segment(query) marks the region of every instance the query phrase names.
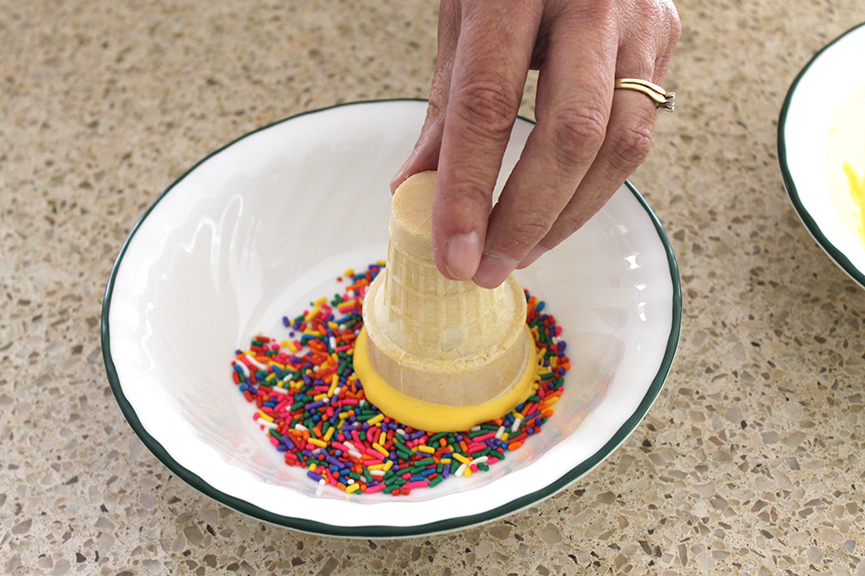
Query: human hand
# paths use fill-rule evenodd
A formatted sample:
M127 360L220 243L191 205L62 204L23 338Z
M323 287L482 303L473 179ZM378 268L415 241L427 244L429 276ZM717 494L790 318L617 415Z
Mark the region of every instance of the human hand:
M682 27L672 0L441 0L438 30L438 58L425 122L414 150L391 184L392 191L411 174L434 169L439 170L433 210L432 242L437 268L454 281L472 278L478 285L489 288L500 285L515 268L524 268L573 233L594 215L648 155L656 116L655 103L643 93L613 88L615 78L640 78L661 85ZM535 114L537 123L495 206L491 211L492 195L529 69L539 69Z

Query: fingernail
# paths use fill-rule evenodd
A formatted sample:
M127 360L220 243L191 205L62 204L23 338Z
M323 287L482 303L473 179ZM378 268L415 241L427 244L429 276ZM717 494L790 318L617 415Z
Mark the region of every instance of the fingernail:
M479 266L474 276L475 283L482 287L492 289L502 284L513 271L518 263L515 260L490 254L484 254L482 258Z
M415 148L393 178L390 184L391 193L395 192L396 188L407 178L409 166L417 154L419 148Z
M527 255L521 260L517 266L518 269L522 269L527 267L531 265L549 250L539 245L537 245L531 249Z
M479 238L476 232L464 234L458 234L450 237L446 244L444 255L444 262L448 272L454 279L465 280L471 278L476 272L481 255L481 246Z

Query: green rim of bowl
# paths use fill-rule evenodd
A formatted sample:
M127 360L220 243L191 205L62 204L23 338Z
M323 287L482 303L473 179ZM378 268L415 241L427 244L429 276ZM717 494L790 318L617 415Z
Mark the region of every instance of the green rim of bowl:
M636 410L601 449L561 477L540 490L515 499L508 503L482 513L457 517L420 525L404 526L372 525L354 527L334 525L306 519L276 514L213 488L207 481L178 463L159 442L152 437L141 423L135 411L125 396L111 356L109 314L115 281L124 256L138 229L154 208L173 188L202 163L226 148L255 133L299 117L340 107L391 102L427 102L421 99L384 99L340 104L299 114L260 128L244 135L216 150L198 162L170 185L148 209L134 227L122 247L113 267L106 290L102 308L101 335L103 358L111 388L123 414L136 434L153 454L178 477L211 498L246 515L274 524L306 532L327 536L365 538L399 538L433 534L466 528L500 518L536 504L562 490L597 466L627 438L643 418L659 394L672 363L679 339L682 311L682 297L678 266L669 240L661 224L639 192L627 181L626 186L633 193L652 221L665 249L673 290L672 322L663 360L647 392Z
M796 77L787 93L779 116L777 146L780 166L786 189L796 211L809 232L821 247L839 267L855 281L865 288L865 271L858 269L843 252L838 249L823 233L821 228L802 202L787 161L786 140L786 123L792 99L800 82L820 56L846 36L861 28L865 27L865 22L851 28L833 40L814 55Z

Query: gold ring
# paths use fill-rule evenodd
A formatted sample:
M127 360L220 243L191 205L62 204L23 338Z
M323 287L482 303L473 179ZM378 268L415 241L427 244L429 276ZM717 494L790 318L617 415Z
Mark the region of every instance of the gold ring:
M662 109L671 113L674 110L675 100L675 92L666 92L662 87L650 82L640 79L623 78L615 80L614 89L624 89L635 90L647 95L654 101L657 109Z

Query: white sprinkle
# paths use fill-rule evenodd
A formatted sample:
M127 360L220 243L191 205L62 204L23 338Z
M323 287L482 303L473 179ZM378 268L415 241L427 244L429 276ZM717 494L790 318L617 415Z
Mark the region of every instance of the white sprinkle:
M277 425L262 418L258 418L256 421L261 425L267 428L272 429L277 429L278 427Z
M522 420L521 418L516 418L512 426L511 427L511 433L515 432L518 430Z
M257 361L252 355L248 354L246 354L247 359L253 364L263 370L267 370L267 366Z
M505 427L503 425L501 426L500 426L496 433L495 438L500 440L505 431Z
M464 472L467 467L468 466L464 463L460 465L455 474L455 476L459 477L463 476Z

